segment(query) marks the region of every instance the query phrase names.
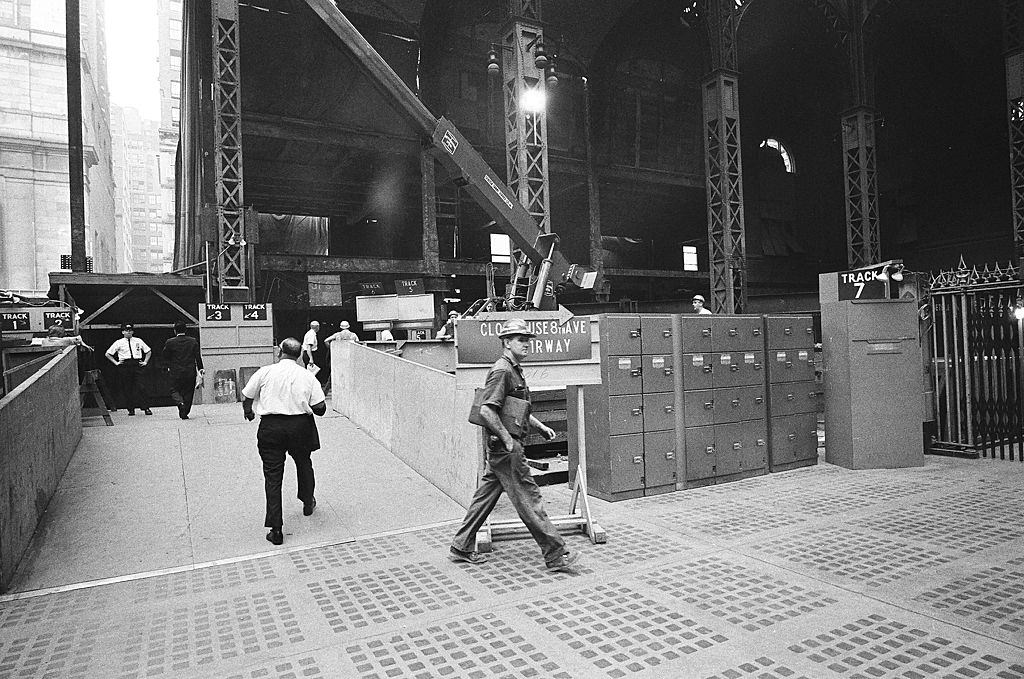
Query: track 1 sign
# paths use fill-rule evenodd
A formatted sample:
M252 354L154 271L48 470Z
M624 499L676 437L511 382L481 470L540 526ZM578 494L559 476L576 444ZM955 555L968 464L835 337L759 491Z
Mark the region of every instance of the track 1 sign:
M855 300L886 299L888 291L887 280L879 277L884 267L880 266L874 268L842 272L838 272L838 300Z

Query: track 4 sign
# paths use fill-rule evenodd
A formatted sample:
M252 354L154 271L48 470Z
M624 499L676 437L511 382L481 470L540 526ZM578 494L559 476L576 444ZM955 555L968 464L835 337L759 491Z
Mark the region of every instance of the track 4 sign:
M838 300L851 300L884 299L888 297L888 281L880 277L883 267L843 272L838 272Z

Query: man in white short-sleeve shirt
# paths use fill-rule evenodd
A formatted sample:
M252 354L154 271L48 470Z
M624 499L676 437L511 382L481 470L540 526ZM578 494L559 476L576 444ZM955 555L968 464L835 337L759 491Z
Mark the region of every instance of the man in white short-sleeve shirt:
M310 323L309 329L304 335L301 348L301 354L304 359L307 366L311 363L314 363L314 353L318 348L318 339L317 334L321 325L315 320Z
M302 347L296 338L287 338L280 344L280 357L277 363L260 368L250 379L242 391L244 417L251 422L257 414L261 418L257 434L258 451L262 460L265 480L266 506L265 526L271 529L265 538L277 546L283 543L283 516L281 492L286 453L291 455L296 468L298 487L298 498L303 504L303 514L307 516L313 513L316 503L314 495L315 479L310 453L321 447L313 415L323 416L326 411L325 396L319 381L299 363Z
M122 398L130 416L134 416L136 406L141 407L146 415L152 415L142 383L143 370L148 363L151 353L150 347L142 340L134 336L134 325L126 322L121 327L123 337L115 341L104 355L115 367Z

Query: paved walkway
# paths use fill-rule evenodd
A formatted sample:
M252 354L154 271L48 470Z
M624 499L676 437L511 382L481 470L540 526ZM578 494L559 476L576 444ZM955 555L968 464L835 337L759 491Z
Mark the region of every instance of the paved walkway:
M1024 678L1024 464L928 458L925 468L907 470L853 472L826 465L714 487L612 504L594 500L593 506L610 538L598 546L575 534L569 543L584 553L579 575L545 573L536 544L528 539L496 543L494 557L485 565L452 564L445 557L450 525L350 540L361 528L405 521L409 527L462 513L410 482L376 482L357 507L319 479L317 523L304 525L296 501L285 549L267 553L259 526L259 472L248 446L252 432L212 409L189 432L159 416L116 428L126 450L142 449L142 440L174 439L202 442L229 426L242 441L223 448L211 442L206 455L229 457L204 471L211 462L199 452L130 457L142 481L101 489L86 483L88 468L72 469L71 481L91 489L85 494L124 498L128 507L152 505L152 511L113 511L105 516L106 532L119 548L109 548L106 561L83 541L44 544L76 518L65 514L50 519L31 572L53 571L42 559L75 562L88 552L90 567L81 573L115 573L150 564L196 561L217 554L235 554L225 563L67 591L0 600L0 677ZM386 454L341 418L325 423L344 443L338 449L378 457ZM113 451L97 451L89 431L72 467L87 466L95 474L122 467ZM162 560L153 545L187 525L188 547L166 550ZM544 489L555 512L569 501L565 489ZM187 490L188 508L164 488L180 483ZM22 589L71 577L26 578ZM157 536L136 546L118 533ZM344 483L344 469L323 474ZM336 538L336 545L312 545L317 539ZM126 555L129 546L146 554L143 559Z

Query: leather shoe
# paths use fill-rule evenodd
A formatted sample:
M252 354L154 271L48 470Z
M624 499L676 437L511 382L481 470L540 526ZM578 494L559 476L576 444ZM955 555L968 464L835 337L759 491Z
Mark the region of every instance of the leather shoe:
M282 529L278 528L271 528L267 535L266 534L266 539L275 545L279 545L283 544L283 534Z
M310 516L314 511L317 503L315 497L308 502L303 505L303 516Z
M132 409L128 411L128 415L130 416L134 416L135 415L135 411Z
M153 415L153 412L148 408L147 408L143 411L145 415Z

